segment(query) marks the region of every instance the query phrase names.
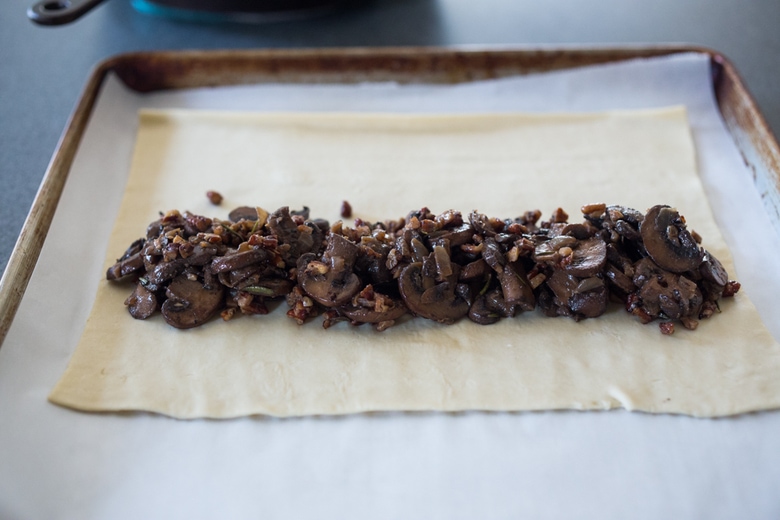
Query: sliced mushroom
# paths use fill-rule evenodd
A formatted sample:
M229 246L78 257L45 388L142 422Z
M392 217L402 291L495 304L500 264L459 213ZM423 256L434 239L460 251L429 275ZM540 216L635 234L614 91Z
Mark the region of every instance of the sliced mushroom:
M217 253L217 248L213 246L204 247L199 244L194 246L188 256L184 260L184 264L191 266L202 266L210 263Z
M506 299L501 288L496 288L484 294L487 308L496 312L502 317L512 317L515 315L517 306L516 304Z
M515 306L524 311L533 311L536 305L536 299L526 271L521 262L508 263L504 268L503 273L499 273L498 277L503 293L504 298L508 304Z
M471 241L474 235L474 228L469 224L462 224L457 227L450 229L448 228L440 230L430 234L430 239L432 243L438 243L444 239L448 240L451 247L462 245Z
M577 239L568 235L560 235L547 240L542 240L535 248L533 255L533 259L538 262L550 262L557 263L561 257L559 251L564 248L571 248L577 245Z
M452 279L437 284L432 276L423 276L423 262L415 262L403 268L398 281L401 294L409 310L418 315L442 323L452 323L464 316L469 310L469 304L455 293L457 277L457 273L453 274Z
M484 278L490 271L488 264L481 258L465 265L461 270L459 276L460 280L464 280L469 281Z
M501 251L500 247L494 238L487 238L484 242L485 248L483 254L483 259L497 274L502 293L502 298L507 306L512 308L512 315L516 306L524 310L533 310L536 304L535 297L522 264L518 262L509 263Z
M242 220L256 221L258 218L257 208L245 206L241 206L236 208L229 213L228 217L230 221L236 223Z
M614 227L618 234L625 239L635 242L641 240L641 234L636 225L629 222L621 219L616 222Z
M554 308L558 315L570 316L576 319L597 317L606 311L608 293L603 280L597 277L591 277L584 279L580 279L569 274L562 270L555 270L546 283L547 287L552 291ZM549 301L543 303L549 307ZM543 304L540 294L540 305Z
M221 257L217 257L212 260L210 269L214 273L219 273L237 270L268 260L271 254L266 250L262 249L250 249L246 251L232 253Z
M487 295L484 294L477 297L469 308L468 316L470 320L478 324L487 325L495 323L499 321L501 317L499 312L489 307L487 301Z
M387 259L392 247L388 244L381 242L375 238L371 237L364 237L359 246L359 254L356 263L357 270L365 276L372 285L379 286L394 283L393 276L390 270L387 266Z
M702 279L702 284L707 294L709 300L717 300L721 297L725 288L729 281L727 272L719 260L706 250L704 257L699 269Z
M328 240L328 245L324 254L322 262L316 260L316 256L312 254L303 255L298 263L298 281L303 290L314 300L327 307L339 307L347 303L360 290L361 284L359 277L352 271L358 252L357 246L341 235L331 234Z
M445 247L436 244L433 249L433 254L436 266L437 278L438 281L443 281L451 277L453 273L453 265L451 261L450 256Z
M107 270L105 279L113 281L118 280L130 274L137 272L144 268L143 256L142 253L145 243L145 239L138 239L131 244L122 256L118 259L116 263Z
M614 292L621 300L625 301L627 295L635 291L636 287L630 277L628 276L612 263L607 263L604 274L609 281Z
M593 276L602 271L606 263L607 253L606 243L599 235L585 240L578 242L572 250L571 256L565 263L565 270L570 274L578 277L585 278Z
M159 236L163 231L164 226L161 219L157 219L151 223L147 226L146 234L146 238L149 240L153 239Z
M568 306L576 315L587 318L594 318L600 316L606 311L608 300L608 292L603 279L593 276L580 281L568 302Z
M576 238L579 240L584 240L590 238L594 235L597 230L591 225L587 225L583 223L570 223L565 225L561 231L561 235L568 235Z
M151 272L147 272L147 279L152 285L159 286L165 282L172 279L180 274L185 269L186 265L184 259L179 258L173 261L167 262L160 262L154 266Z
M663 205L658 205L651 208L647 213L640 227L643 242L648 254L661 268L674 273L681 273L697 269L703 260L704 252L689 231L676 209Z
M180 275L173 280L166 291L167 298L161 309L165 321L172 326L181 329L192 328L203 324L218 312L223 303L223 289L221 285L216 285L207 287L197 280L192 280L185 275Z
M155 294L144 287L141 283L137 283L133 293L126 299L124 303L128 308L129 312L134 319L146 319L154 314L158 308L158 302Z

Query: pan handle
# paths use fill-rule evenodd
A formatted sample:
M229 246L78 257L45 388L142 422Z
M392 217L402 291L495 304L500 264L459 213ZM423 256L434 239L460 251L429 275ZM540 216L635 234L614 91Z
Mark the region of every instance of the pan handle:
M59 25L69 23L75 20L102 2L104 0L40 0L30 7L27 12L28 18L34 22L41 25Z

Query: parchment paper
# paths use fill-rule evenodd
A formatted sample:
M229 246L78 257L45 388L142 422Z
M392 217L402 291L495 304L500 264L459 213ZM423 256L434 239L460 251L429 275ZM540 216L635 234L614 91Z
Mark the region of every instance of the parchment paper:
M281 416L395 410L513 410L614 408L713 417L780 406L780 349L763 326L754 307L744 295L723 302L723 312L691 332L680 328L673 338L660 335L657 325L643 326L617 306L596 320L547 319L539 310L486 328L464 320L452 326L411 319L380 334L367 326L356 328L343 323L326 331L316 324L299 327L285 315L285 303L271 315L211 323L186 332L171 328L158 316L145 322L130 319L122 303L131 289L103 281L79 346L64 376L50 397L53 402L86 410L146 410L182 418L207 417L217 418L260 413ZM704 245L733 272L732 261L713 219L697 173L693 146L684 108L664 110L580 115L544 115L240 114L188 111L145 112L142 116L129 181L109 246L107 268L159 213L174 208L225 218L232 205L260 205L271 210L283 205L310 206L313 215L336 220L342 199L350 200L358 217L371 222L401 216L415 208L478 210L504 219L538 207L548 214L560 205L580 221L579 207L591 201L645 209L659 202L677 207L706 241ZM207 202L204 193L213 188L228 198L219 212Z
M685 518L776 520L780 515L777 487L780 477L780 411L770 411L704 420L681 415L611 412L439 413L370 413L278 419L266 416L242 417L227 421L199 420L181 421L150 413L79 413L46 401L72 357L100 285L110 237L123 196L137 130L139 108L185 108L251 111L399 112L596 111L686 105L700 174L718 225L734 257L736 274L777 340L780 336L775 297L780 288L779 241L745 166L716 111L707 56L693 54L452 86L372 84L358 85L266 85L141 94L128 91L114 78L108 78L77 154L38 263L0 355L0 517L64 519L335 518L531 518L632 519ZM74 232L84 239L74 248Z

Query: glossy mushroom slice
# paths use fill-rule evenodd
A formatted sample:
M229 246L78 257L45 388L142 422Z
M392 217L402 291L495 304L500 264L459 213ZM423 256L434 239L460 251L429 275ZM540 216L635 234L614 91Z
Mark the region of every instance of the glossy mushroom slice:
M458 274L456 270L447 280L437 283L433 274L424 274L423 262L415 262L403 268L398 280L399 288L404 301L411 312L417 315L442 323L453 323L468 313L469 306L456 292Z
M569 274L582 278L592 277L603 271L606 264L607 256L606 242L599 236L594 237L579 241L571 248L571 252L563 262L564 268Z
M649 209L640 226L640 230L644 246L648 254L658 266L665 270L675 273L682 273L697 269L703 260L704 252L688 230L684 221L676 209L663 205L657 205Z
M130 245L123 255L118 259L116 263L107 270L106 279L112 281L119 280L130 274L140 271L144 268L143 258L142 254L145 243L145 239L138 239Z
M128 308L129 312L134 319L146 319L153 315L159 307L157 299L154 293L145 288L141 283L137 283L133 293L126 299L124 303Z
M236 223L242 221L240 220L256 221L264 214L267 218L267 213L260 209L255 207L242 206L234 209L229 213L228 217L230 221ZM259 224L262 225L264 221Z
M606 311L608 300L608 292L604 280L595 276L580 280L568 303L572 311L579 317L592 318L598 317Z
M320 262L314 254L306 254L300 257L298 264L298 280L299 284L306 294L322 305L328 307L338 307L348 303L355 294L360 290L361 284L359 277L352 271L358 254L358 247L343 236L336 234L331 234L328 239L328 245Z
M496 272L502 293L502 298L507 307L511 307L513 311L503 314L508 317L514 315L514 308L517 307L528 312L536 307L536 299L526 274L525 270L520 262L510 263L501 251L499 246L493 238L488 238L484 242L483 260Z
M271 254L266 250L257 248L239 252L238 251L232 252L220 257L215 257L211 262L210 268L213 273L217 274L225 272L235 271L256 264L270 260Z
M506 300L502 290L499 286L487 292L479 295L478 295L469 308L468 316L470 320L483 325L495 323L502 317L507 318L512 317L516 314L517 305Z
M359 247L359 254L356 261L356 269L361 276L372 284L376 286L388 285L394 282L392 273L387 266L387 261L388 255L392 249L392 245L371 236L362 237Z
M181 329L196 327L206 322L219 311L223 304L224 288L220 285L205 286L199 281L190 279L185 273L176 277L170 284L166 291L167 298L161 309L165 321L172 326Z
M705 251L702 263L699 268L699 273L702 278L701 284L706 296L708 300L716 301L722 296L729 281L727 272L719 260L708 251Z
M596 318L606 311L608 299L607 289L603 279L595 276L583 279L575 277L562 270L555 270L546 283L553 296L554 308L558 315L570 316L578 320L584 318Z
M483 325L488 325L498 322L502 317L499 311L489 306L487 294L482 294L476 298L469 308L468 316L471 321Z

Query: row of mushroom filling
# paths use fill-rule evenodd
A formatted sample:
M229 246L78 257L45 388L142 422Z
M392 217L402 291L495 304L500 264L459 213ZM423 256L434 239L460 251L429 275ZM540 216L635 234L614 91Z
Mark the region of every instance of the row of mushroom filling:
M454 209L436 215L425 207L397 220L371 223L356 219L351 227L338 220L332 225L321 219L310 219L308 207L296 212L282 206L271 214L261 208L239 207L224 220L171 210L149 225L145 237L135 241L107 272L107 280L136 284L125 304L134 318L147 319L159 311L170 326L183 329L199 326L220 315L225 321L240 315L267 314L272 301L287 300L288 315L301 325L322 314L325 329L341 321L373 324L378 331L415 316L448 325L464 318L485 325L531 311L552 317L595 318L607 312L610 301L619 302L644 324L658 319L662 333L673 333L676 322L689 330L719 311L718 299L735 295L740 284L730 280L721 263L701 246L701 237L689 230L683 217L672 207L658 204L644 213L627 207L591 203L581 208L583 219L573 223L560 207L544 221L540 211L529 211L514 219L493 218L474 211L465 216Z

